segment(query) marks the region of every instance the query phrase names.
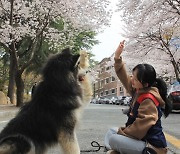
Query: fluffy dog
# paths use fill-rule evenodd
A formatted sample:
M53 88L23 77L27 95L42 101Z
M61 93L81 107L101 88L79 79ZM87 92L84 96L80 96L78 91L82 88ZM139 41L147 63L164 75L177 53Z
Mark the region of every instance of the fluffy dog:
M48 147L52 146L58 143L61 145L64 154L80 154L80 150L76 136L75 130L79 119L80 112L82 107L90 101L92 94L92 90L91 83L86 72L89 65L87 55L85 58L85 52L81 53L82 54L73 55L69 49L65 49L61 53L54 56L50 58L44 68L42 73L43 79L36 88L33 95L31 101L24 105L14 119L12 119L2 131L0 134L0 154L41 154L45 153Z

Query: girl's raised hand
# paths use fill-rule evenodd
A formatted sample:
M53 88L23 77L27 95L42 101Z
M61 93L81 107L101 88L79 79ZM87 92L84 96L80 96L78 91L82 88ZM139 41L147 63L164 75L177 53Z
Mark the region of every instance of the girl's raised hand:
M115 58L118 59L119 59L124 47L124 44L125 40L124 40L121 42L120 43L118 47L115 52Z

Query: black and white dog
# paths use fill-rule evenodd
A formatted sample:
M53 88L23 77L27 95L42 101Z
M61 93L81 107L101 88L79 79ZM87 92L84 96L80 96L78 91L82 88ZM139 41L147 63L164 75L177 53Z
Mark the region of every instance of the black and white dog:
M61 53L54 56L49 59L43 70L42 75L43 79L36 88L32 98L29 102L24 105L14 119L12 119L2 131L0 134L0 154L41 154L45 153L48 147L52 146L58 143L61 145L64 154L80 154L80 150L76 136L75 129L77 125L81 111L82 106L90 101L92 93L91 83L87 75L82 73L86 66L82 65L84 68L80 67L82 63L87 63L87 58L83 58L84 55L73 55L69 49L64 49Z

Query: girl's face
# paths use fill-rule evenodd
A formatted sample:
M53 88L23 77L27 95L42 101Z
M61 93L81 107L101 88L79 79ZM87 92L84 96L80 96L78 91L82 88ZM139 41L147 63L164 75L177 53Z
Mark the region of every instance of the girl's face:
M142 87L143 89L143 86L139 80L137 78L137 70L136 68L133 72L132 81L132 87L136 89L137 90L141 89Z

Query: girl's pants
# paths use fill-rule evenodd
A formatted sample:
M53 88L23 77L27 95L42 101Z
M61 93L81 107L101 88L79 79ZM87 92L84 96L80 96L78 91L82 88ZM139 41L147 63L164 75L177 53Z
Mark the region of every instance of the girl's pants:
M134 139L121 135L117 134L118 128L111 128L111 130L110 128L105 136L105 147L109 150L111 149L116 151L119 152L121 153L119 154L142 154L143 149L146 147L146 143L143 141Z

